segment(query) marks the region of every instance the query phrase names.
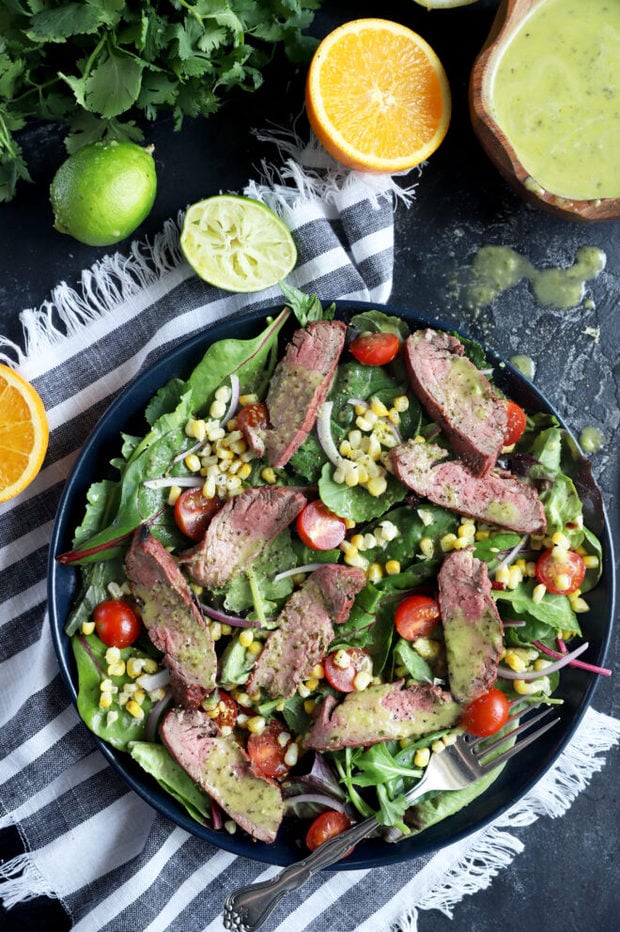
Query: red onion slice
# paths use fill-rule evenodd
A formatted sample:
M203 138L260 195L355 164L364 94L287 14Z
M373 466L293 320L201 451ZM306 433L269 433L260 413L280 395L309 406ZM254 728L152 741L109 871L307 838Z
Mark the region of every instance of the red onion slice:
M560 648L560 652L554 651L538 641L533 642L534 646L547 655L559 659L568 656L568 650L563 640L558 638L558 645ZM600 675L608 676L612 675L613 670L578 660L572 660L568 664Z
M569 664L577 657L587 650L589 646L589 642L585 642L571 652L564 655L554 663L551 664L543 670L537 671L529 671L517 672L510 669L502 668L498 668L498 677L505 679L530 681L542 678L561 669Z

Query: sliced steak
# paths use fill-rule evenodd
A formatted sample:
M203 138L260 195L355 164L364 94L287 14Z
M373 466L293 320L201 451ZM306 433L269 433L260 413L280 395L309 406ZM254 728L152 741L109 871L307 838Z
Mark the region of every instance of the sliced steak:
M415 393L431 418L439 425L456 453L460 456L471 471L478 475L486 475L496 462L497 456L504 444L503 436L507 420L505 402L495 394L489 381L464 354L464 347L454 336L426 328L413 334L406 339L404 354L410 381Z
M469 549L450 553L444 560L438 576L439 600L447 654L450 690L454 698L461 703L468 703L486 693L496 681L498 664L503 650L503 625L491 594L491 587L486 564L476 558Z
M296 518L306 503L306 497L300 489L280 486L262 486L245 490L228 501L214 516L209 524L204 538L197 546L179 556L179 563L186 566L193 580L208 588L219 588L224 586L240 571L250 566L268 544Z
M403 688L403 680L392 683L371 686L362 691L349 693L340 705L334 696L327 696L321 706L317 717L305 740L305 746L318 750L335 750L349 746L354 747L365 746L392 739L401 740L430 733L456 724L462 709L448 693L435 686L417 685Z
M217 661L211 633L195 604L188 584L174 559L161 543L144 527L136 531L125 560L126 570L132 593L141 604L141 616L152 642L164 655L164 662L170 671L172 692L176 702L189 708L197 706L214 689Z
M306 328L300 328L295 332L273 374L266 400L271 427L265 431L265 444L267 460L272 467L285 466L315 425L318 409L327 396L345 340L346 326L343 322L322 320L310 323Z
M259 656L246 687L250 695L263 688L270 698L288 698L294 694L299 684L309 676L313 666L323 660L334 636L333 623L343 623L348 617L356 595L366 584L365 575L361 569L333 564L326 564L313 572L299 589L294 592L287 601L279 618L279 627L271 631Z
M421 443L410 440L393 448L390 452L390 460L395 474L407 487L436 504L461 514L521 533L545 534L546 519L543 505L535 488L516 478L510 473L497 469L484 477L474 476L460 460L445 461L449 453L434 443Z
M281 791L275 782L256 775L251 771L248 756L233 736L218 736L216 726L204 711L171 709L165 716L160 726L160 735L165 746L178 763L201 788L212 797L231 818L254 838L271 844L275 839L284 811Z

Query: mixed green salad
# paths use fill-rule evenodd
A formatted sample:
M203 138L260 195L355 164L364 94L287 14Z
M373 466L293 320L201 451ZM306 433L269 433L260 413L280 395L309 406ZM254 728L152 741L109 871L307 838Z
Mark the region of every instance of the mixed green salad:
M305 489L309 505L224 587L210 589L188 579L193 598L210 632L217 656L216 685L199 707L224 738L237 743L252 773L279 786L286 818L297 820L298 832L313 847L357 818L374 813L391 839L419 831L461 808L486 789L498 771L464 791L429 794L409 812L402 797L421 777L432 753L440 753L463 728L481 735L493 734L532 704L554 703L562 668L569 663L606 673L577 659L584 649L580 619L587 618L587 597L602 573L601 544L584 523L582 505L574 481L578 454L570 437L548 413L512 411L498 465L536 488L546 516L545 534L525 534L462 514L417 496L393 473L389 451L407 441L443 443L440 431L412 391L400 349L411 331L407 321L373 309L347 316L347 337L328 396L318 411L317 423L286 465L274 469L247 442L252 429L268 416L263 401L291 330L334 315L334 308L286 286L287 306L250 339L224 339L211 345L194 370L163 385L145 409L147 432L142 436L123 434L112 465L118 476L92 484L71 551L57 557L61 564L81 567L81 589L66 625L77 663L80 715L94 734L131 757L200 823L240 832L236 819L174 758L159 737L159 724L174 705L164 654L154 646L140 617L141 607L127 581L125 557L136 529L145 526L175 559L198 542L221 505L245 489L273 485ZM322 751L308 749L305 740L326 697L337 699L396 682L451 689L436 575L449 553L465 549L484 564L504 632L496 681L486 695L464 707L458 721L424 734ZM287 600L324 563L355 567L364 572L364 584L326 651L290 697L248 692L247 683ZM480 345L460 337L467 358L493 382L493 375Z

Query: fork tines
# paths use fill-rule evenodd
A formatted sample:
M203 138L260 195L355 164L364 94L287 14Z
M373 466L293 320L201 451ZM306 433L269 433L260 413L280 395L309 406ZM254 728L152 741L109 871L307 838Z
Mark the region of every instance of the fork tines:
M553 709L548 708L528 719L500 737L488 744L488 738L480 738L469 744L470 750L474 752L479 761L482 771L487 772L501 765L535 741L561 720L559 715L543 724L541 723ZM490 754L503 746L510 741L515 741L513 745L486 763L484 759ZM516 741L518 735L530 730L535 725L539 726L535 731Z

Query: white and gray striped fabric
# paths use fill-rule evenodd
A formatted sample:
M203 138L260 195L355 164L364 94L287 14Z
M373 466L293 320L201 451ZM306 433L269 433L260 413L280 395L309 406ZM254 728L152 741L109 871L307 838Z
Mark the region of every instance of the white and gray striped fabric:
M0 359L16 367L35 385L45 402L50 424L50 448L41 474L23 494L0 508L0 829L17 824L28 852L0 868L0 895L6 908L41 893L61 898L78 932L195 932L222 929L221 908L227 893L243 883L273 875L277 869L226 853L194 837L157 814L131 790L107 764L68 698L54 653L46 610L46 564L51 530L64 483L87 436L117 393L138 373L180 341L218 319L282 302L277 288L252 296L227 295L204 285L191 272L178 251L178 225L171 222L152 244L134 245L127 256L112 255L84 274L78 291L60 284L44 307L23 313L25 347L0 339ZM497 845L488 832L429 859L368 871L361 870L321 875L280 905L264 928L271 930L342 932L387 928L405 913L404 927L415 929L415 904L447 908L473 887L467 864L477 863L475 887L486 883L480 863L487 863L489 877L521 847L500 826ZM327 300L343 298L385 302L392 288L393 194L374 191L353 175L342 188L321 200L298 191L289 197L278 195L278 207L295 234L300 258L290 282ZM589 761L616 740L606 720L599 730L602 739L589 748ZM521 825L550 808L534 800L519 817ZM465 877L463 885L444 883L445 875ZM442 901L431 893L442 886L450 891ZM252 186L252 195L261 194L274 206L274 198Z

